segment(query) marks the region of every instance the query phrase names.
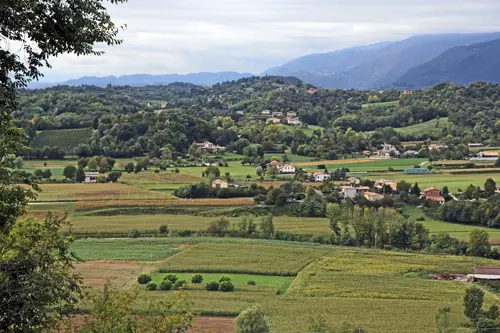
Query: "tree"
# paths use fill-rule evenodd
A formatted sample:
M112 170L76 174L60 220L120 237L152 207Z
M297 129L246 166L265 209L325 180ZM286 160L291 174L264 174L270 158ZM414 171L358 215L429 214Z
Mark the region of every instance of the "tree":
M77 170L77 169L75 166L69 165L65 167L63 171L63 174L66 178L71 180L75 178Z
M230 226L230 222L226 219L222 217L222 218L219 219L211 222L207 230L208 232L214 236L224 236L227 232L227 231Z
M89 309L89 313L84 317L82 324L77 327L73 327L71 332L80 333L116 333L120 332L139 333L160 332L164 333L175 332L185 332L189 329L194 318L194 314L190 310L190 304L184 295L178 292L169 295L167 300L160 302L148 302L146 306L146 311L156 314L153 316L148 316L147 320L137 320L137 315L135 309L140 305L139 293L118 290L112 288L110 284L106 284L102 290L91 291L86 295L85 308Z
M42 177L46 179L50 179L52 177L52 173L50 169L44 169L42 173Z
M450 327L451 325L451 321L450 317L451 309L450 307L446 307L438 310L438 314L437 312L435 319L437 328L437 333L454 333L456 330Z
M132 162L130 162L126 164L124 168L127 173L132 173L134 170L134 163Z
M479 229L475 229L471 232L470 237L469 246L467 250L467 254L473 256L484 257L491 252L491 246L489 242L489 235L487 231Z
M83 168L78 168L76 172L75 179L76 182L79 183L83 183L81 182L85 181L86 175L85 177L85 172Z
M172 160L172 152L169 147L165 147L161 149L161 159L168 161Z
M204 171L205 176L209 178L216 178L220 177L220 171L218 167L214 166L208 166Z
M272 166L267 169L266 173L269 177L274 178L279 174L279 172L277 168L278 167Z
M327 205L326 212L326 216L329 218L330 222L330 227L337 237L339 237L341 233L341 229L339 224L342 220L343 211L339 204L334 203L330 203Z
M256 168L256 172L257 176L260 176L258 177L262 176L263 172L263 170L262 166L257 166Z
M92 127L95 130L97 130L99 125L99 119L98 117L94 117Z
M410 193L410 194L418 196L420 196L421 192L421 191L419 187L417 182L415 182L414 186L411 188Z
M496 188L496 184L494 180L492 178L488 178L485 182L484 186L484 190L488 198L494 195L495 195Z
M12 114L18 107L18 89L26 87L28 82L41 76L40 67L50 67L49 59L66 53L99 55L103 52L93 50L93 44L100 43L111 45L121 44L121 40L116 39L119 29L113 23L102 0L51 1L22 1L15 0L0 3L2 45L21 45L22 51L16 46L0 49L0 163L0 197L2 201L0 208L0 308L2 312L0 323L0 332L22 332L47 331L53 328L55 316L62 314L67 305L71 306L76 299L74 293L78 291L78 281L70 271L74 258L69 247L72 239L61 229L61 222L50 218L42 223L31 219L17 220L24 212L27 202L35 197L35 193L39 188L33 177L16 169L10 155L24 150L25 135L22 130L12 125ZM112 0L111 3L121 3L125 0ZM23 183L30 186L11 185Z
M480 288L476 287L472 287L467 289L464 297L464 315L468 318L474 323L482 316L482 309L484 298L484 292Z
M118 171L113 171L108 174L108 179L112 182L114 183L118 181L118 179L122 176L122 172Z
M245 310L240 313L236 319L236 333L267 333L270 331L269 326L267 322L266 317L260 305L255 305Z
M98 162L96 158L90 158L87 164L87 166L89 169L89 170L93 171L97 170L98 164Z
M198 146L194 141L189 148L188 151L189 155L190 155L194 157L199 158L201 155L201 150L199 146Z
M73 154L78 156L82 158L88 157L92 156L92 151L91 147L87 144L80 144L73 149Z
M104 157L100 159L99 165L100 173L106 173L108 171L109 167L109 162L108 164L107 158Z
M270 213L269 215L262 217L261 220L259 227L260 227L260 232L262 236L266 238L271 239L274 234L275 231L273 221L273 217Z

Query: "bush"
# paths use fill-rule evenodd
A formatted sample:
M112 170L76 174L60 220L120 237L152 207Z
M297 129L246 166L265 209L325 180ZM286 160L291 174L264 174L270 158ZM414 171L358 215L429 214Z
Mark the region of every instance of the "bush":
M205 287L206 290L209 291L218 291L219 289L219 283L216 281L212 281L208 283L207 283Z
M187 285L187 282L184 280L179 280L174 283L173 289L178 290L184 289Z
M159 288L161 290L167 291L172 289L173 285L171 281L169 280L165 280L161 282Z
M199 284L203 282L203 278L202 275L198 274L194 275L193 274L192 280L191 278L192 283L197 284Z
M227 281L231 282L231 278L227 276L223 276L219 279L219 283L221 283Z
M178 279L178 277L174 274L168 273L170 274L168 274L164 277L164 281L167 280L168 280L174 284Z
M148 274L142 274L140 275L139 275L138 279L138 283L141 284L146 284L152 280L151 276Z
M139 238L140 236L140 232L136 229L132 229L129 234L129 236L128 234L129 238Z
M416 221L425 221L425 218L423 217L420 217L416 218Z
M232 282L230 281L224 281L220 283L220 290L224 292L229 292L234 291L234 286Z
M256 282L252 280L250 280L246 283L249 285L256 285Z
M152 282L149 282L146 287L148 291L149 290L152 291L156 290L157 286L156 283Z
M167 225L161 225L159 228L160 235L161 234L168 234L169 230Z

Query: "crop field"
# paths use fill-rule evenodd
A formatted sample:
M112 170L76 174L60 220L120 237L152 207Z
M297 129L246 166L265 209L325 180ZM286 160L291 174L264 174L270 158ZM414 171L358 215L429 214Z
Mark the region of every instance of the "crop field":
M276 246L241 245L236 247L231 245L223 244L204 244L202 243L184 250L178 254L160 263L160 272L187 272L242 273L273 275L292 276L296 274L306 265L313 260L323 255L326 251L313 249L295 248L284 248Z
M277 286L282 294L287 290L294 278L295 277L262 275L252 274L237 274L215 273L193 272L195 273L180 273L176 272L175 274L180 280L184 280L191 284L191 279L194 274L201 274L203 277L203 284L212 281L218 281L221 276L227 276L231 278L232 282L238 290L242 288L251 291L262 286L276 288ZM159 285L163 280L165 273L153 273L152 276L153 281ZM254 281L256 286L248 286L248 281Z
M153 273L154 279L159 280L168 272L175 272L188 282L193 273L200 272L205 276L204 282L227 274L231 276L236 286L236 291L229 293L203 291L201 286L194 286L184 292L193 303L194 310L206 315L234 315L256 303L261 304L268 316L272 332L306 332L308 327L307 316L322 314L332 326L339 328L344 321L365 328L369 333L410 332L435 332L434 317L438 309L447 306L451 307L451 322L456 326L464 322L462 299L468 284L452 281L436 281L427 279L428 274L434 272L470 273L475 265L499 265L495 261L468 257L390 252L377 250L323 246L302 243L222 238L181 238L157 239L128 239L118 240L90 239L77 241L73 247L78 256L92 248L94 253L105 253L118 242L130 249L124 265L133 265L130 271L154 272L159 266L164 273ZM103 275L116 276L118 286L128 286L132 279L131 273L116 274L123 268L117 262L100 261L88 263L87 276L93 277L92 283L101 283L94 267L109 268ZM260 275L277 271L293 273L296 277L285 278L286 283L292 281L286 292L279 295L269 292L270 285L285 288L280 277ZM160 291L148 292L141 288L140 295L144 299L162 300L169 293ZM257 282L256 286L245 286L250 277ZM259 271L242 274L236 270L255 270ZM169 248L161 255L157 255L161 247ZM490 304L494 301L487 294L485 303ZM151 264L137 260L155 260ZM161 256L168 258L159 262ZM173 251L177 251L176 255L170 256ZM154 257L148 259L148 253ZM211 268L208 272L203 268Z
M91 201L95 200L104 201L129 201L151 199L173 199L174 197L169 195L145 190L137 187L116 183L110 183L106 184L41 184L42 191L38 196L37 201L51 201L55 202L64 201Z
M137 186L148 186L152 185L157 186L170 186L173 184L184 184L195 183L200 182L204 180L201 176L197 176L172 172L167 172L155 173L151 171L147 171L136 174L134 173L124 173L119 181L126 184Z
M49 147L57 146L63 149L67 153L72 153L73 149L80 144L88 143L91 137L92 133L92 128L83 128L81 129L50 130L38 132L31 145L31 148L42 148L46 146L51 146Z
M254 204L253 198L239 198L217 199L180 199L171 195L160 193L162 192L148 191L152 195L156 194L165 196L164 198L152 199L131 199L127 200L119 199L114 200L86 201L78 201L75 207L79 210L91 210L107 208L132 207L193 207L198 206L217 207L240 206L250 206Z
M391 174L370 174L367 178L374 180L376 180L381 178L388 179L398 182L404 180L412 184L418 182L419 186L422 190L427 187L436 187L441 189L445 186L447 186L451 192L455 192L459 189L464 190L471 184L475 186L479 186L483 187L486 179L491 178L500 183L500 173L472 174L445 174L413 175L406 175L393 173Z
M324 164L330 172L343 167L355 172L364 171L370 172L379 171L386 171L390 167L397 171L402 171L407 168L411 168L425 161L425 159L416 158L400 159L381 159L361 158L359 159L351 159L331 161L312 162L296 163L296 165L305 166L314 166L320 164Z

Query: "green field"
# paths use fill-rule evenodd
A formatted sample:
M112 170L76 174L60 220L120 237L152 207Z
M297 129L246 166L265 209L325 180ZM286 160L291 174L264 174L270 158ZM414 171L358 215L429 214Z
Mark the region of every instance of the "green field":
M34 138L30 148L42 148L46 146L50 146L51 147L56 146L62 148L66 153L71 154L74 148L80 144L89 143L92 133L92 128L83 128L81 129L49 130L38 132Z
M464 190L471 184L475 186L483 187L486 179L490 178L494 179L497 183L500 183L500 173L474 174L445 174L447 173L439 174L417 175L405 175L397 173L392 174L371 174L365 177L374 180L376 180L381 178L388 179L398 182L404 180L412 184L418 182L421 191L427 187L436 187L441 189L445 186L447 186L451 192L455 192L459 189Z
M396 171L402 171L407 168L411 168L425 161L425 159L419 158L410 158L406 159L361 159L362 162L353 162L350 160L344 164L341 160L332 161L332 163L328 165L328 161L323 162L330 172L340 168L347 168L351 171L357 172L364 171L368 172L383 171L387 171L390 166ZM314 168L313 163L309 168Z
M385 102L376 103L364 104L363 103L362 108L367 110L372 109L379 108L383 108L397 106L399 105L399 100L395 101Z
M426 135L430 137L436 138L440 137L443 128L446 128L448 123L448 117L443 117L438 120L434 119L429 121L408 126L400 128L395 128L396 132L405 135Z
M286 154L291 161L292 162L308 162L312 160L312 158L307 156L303 156L291 154ZM267 153L264 155L264 159L271 159L271 157L276 156L280 157L280 158L285 154L281 153Z
M233 284L235 285L236 289L241 289L243 286L245 290L252 291L255 287L248 285L248 281L255 281L257 288L262 286L271 287L278 287L280 292L283 293L287 290L294 278L295 277L274 276L250 274L228 274L196 272L192 273L180 273L174 273L180 280L184 280L191 284L191 279L194 274L201 274L203 277L203 284L200 286L203 287L205 283L212 281L218 281L222 275L230 277ZM163 280L166 274L164 273L153 273L152 276L153 281L159 285Z
M268 316L272 333L285 332L307 332L309 315L323 315L333 327L338 328L345 322L364 328L371 333L404 332L431 332L435 330L434 318L438 309L447 306L451 307L451 324L457 328L466 321L463 312L463 295L468 284L452 281L440 281L427 279L428 274L444 272L468 274L473 270L474 265L485 265L498 266L498 262L484 259L454 256L391 252L378 250L326 246L289 242L219 238L197 238L191 239L172 238L152 239L94 240L79 240L73 247L79 255L91 248L96 253L107 253L119 242L130 249L128 260L144 259L149 251L156 256L151 260L164 260L152 266L142 262L145 272L170 263L170 269L160 274L152 273L157 283L166 272L177 271L187 281L197 271L205 274L205 282L229 273L236 285L235 292L207 292L199 285L193 286L184 291L189 300L193 302L193 309L204 314L234 315L254 304L261 304ZM278 287L282 280L255 274L239 276L230 271L252 270L256 269L265 274L278 270L298 273L297 277L290 277L291 283L285 293L279 295L271 291L271 286ZM168 292L155 291L149 292L139 288L143 300L164 300ZM208 276L204 268L217 269L217 273ZM257 286L245 286L249 278L257 281ZM157 254L159 247L170 249L163 254ZM486 304L492 304L494 300L486 294ZM179 252L174 256L170 255L174 248Z

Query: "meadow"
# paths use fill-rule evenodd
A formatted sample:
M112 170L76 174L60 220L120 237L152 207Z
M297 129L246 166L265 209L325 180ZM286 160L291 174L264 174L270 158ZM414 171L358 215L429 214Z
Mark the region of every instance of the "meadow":
M333 171L340 168L347 168L351 171L356 172L364 171L368 172L383 171L387 171L390 167L395 171L402 171L407 168L411 168L425 161L425 159L418 158L398 159L377 159L362 158L358 159L339 160L331 161L322 161L329 171ZM312 167L318 164L320 162L313 162L309 163L305 162L305 163L296 164L304 167L310 166Z

